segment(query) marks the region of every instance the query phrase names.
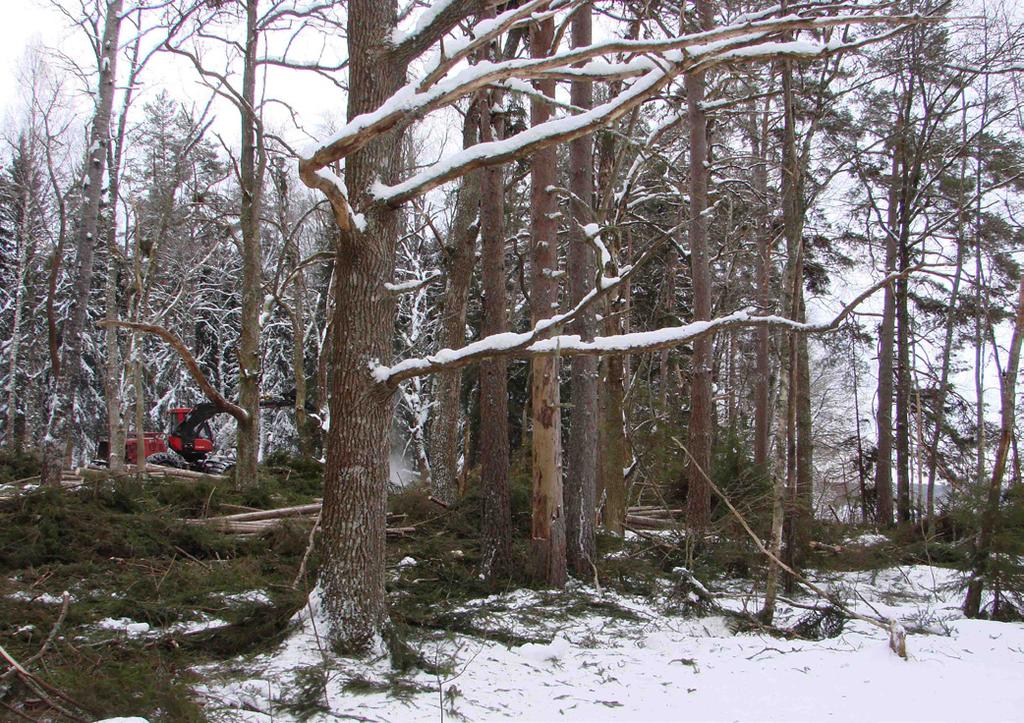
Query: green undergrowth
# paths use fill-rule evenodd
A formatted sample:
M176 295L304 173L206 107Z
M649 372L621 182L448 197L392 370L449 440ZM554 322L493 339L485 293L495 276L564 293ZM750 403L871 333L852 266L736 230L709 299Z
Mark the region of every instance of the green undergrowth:
M40 464L39 458L30 452L3 450L0 454L0 485L24 479L39 474Z
M0 502L0 644L16 659L26 661L38 653L60 616L62 592L69 591L71 601L57 634L43 656L30 666L32 672L73 700L78 715L88 718L138 714L154 721L206 720L194 691L194 666L266 651L283 638L289 621L305 597L291 586L308 541L309 526L293 521L259 537L241 538L183 522L187 518L236 512L241 507L275 507L312 502L321 495L320 467L280 458L262 469L260 483L248 490L235 490L230 482L145 480L126 477L93 480L78 490L38 490ZM65 720L22 684L12 679L0 685L0 701L44 720ZM127 623L149 625L148 633L126 632Z
M291 588L309 539L309 522L291 521L257 537L241 538L187 523L183 519L237 512L240 507L271 508L309 503L323 495L320 465L276 456L261 468L259 483L240 491L231 482L142 480L126 477L92 480L79 491L38 491L0 502L0 644L18 660L28 660L40 650L60 613L63 590L73 598L58 633L44 655L30 665L32 671L72 699L85 717L136 715L167 721L205 720L195 689L200 665L206 677L245 678L253 656L268 652L289 633L288 622L303 603L319 563L315 552L309 559L306 579L297 591ZM518 460L510 480L514 546L510 574L485 580L480 539L481 510L480 481L471 475L466 495L450 509L439 506L421 489L412 485L389 498L390 526L415 528L413 533L387 541L391 673L379 680L352 675L343 685L348 693L409 696L417 692L417 674L447 676L449 661L429 656L429 643L466 635L510 645L547 642L569 619L592 615L636 625L639 616L611 596L594 596L593 588L660 601L666 610L679 614L705 614L712 609L691 580L714 586L718 580L749 579L760 585L765 561L745 536L722 526L716 544L688 550L682 534L662 533L627 540L599 533L597 566L564 592L539 589L529 577L530 483L526 461ZM939 563L943 542L913 539L911 531L898 531L885 542L860 548L843 542L850 529L823 527L814 531L814 539L845 545L841 555L815 551L807 566L838 571L898 564L911 550ZM277 706L300 717L323 712L327 677L340 674L317 663L296 674L291 685L281 686ZM11 681L0 683L0 701L17 708L37 696ZM130 636L109 622L122 620L150 626L146 636ZM19 475L27 469L0 459L0 474ZM490 596L532 587L528 600ZM34 718L61 720L45 707L30 710Z

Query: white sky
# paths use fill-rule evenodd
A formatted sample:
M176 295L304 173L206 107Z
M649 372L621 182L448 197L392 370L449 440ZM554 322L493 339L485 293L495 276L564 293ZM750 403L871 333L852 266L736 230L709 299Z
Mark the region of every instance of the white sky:
M0 0L3 13L0 25L0 123L6 125L19 101L18 69L30 45L41 44L81 60L82 66L88 68L95 63L82 31L73 27L65 16L50 7L48 0ZM264 111L270 128L279 132L289 142L301 148L310 140L309 132L323 133L324 126L334 127L344 120L345 94L332 84L309 73L270 68L268 72L268 96L285 100L296 109L301 123L308 131L298 130L292 116L280 104L270 103ZM187 106L194 105L201 110L210 98L210 91L198 82L198 75L187 60L161 52L152 59L144 72L132 115L137 118L142 105L163 88ZM214 105L215 120L211 130L220 134L228 145L237 146L238 120L236 111L226 101ZM70 78L68 90L77 96L84 90L75 78ZM131 38L131 25L122 27L122 43ZM343 54L345 40L341 37L327 42L336 44ZM123 54L119 60L123 67L125 60Z
M36 40L52 45L58 45L67 35L66 25L56 12L43 8L41 3L34 0L0 0L0 6L3 6L3 21L0 26L0 106L5 111L16 97L17 85L17 68L27 46Z

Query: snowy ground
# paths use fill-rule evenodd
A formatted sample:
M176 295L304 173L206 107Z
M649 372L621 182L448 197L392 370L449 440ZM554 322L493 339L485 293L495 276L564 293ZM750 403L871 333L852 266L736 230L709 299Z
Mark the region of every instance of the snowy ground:
M855 600L858 611L897 618L909 629L907 661L890 652L884 632L866 623L850 622L838 637L817 641L791 641L763 634L734 634L724 617L684 618L667 613L664 599L658 603L580 587L567 597L522 590L482 600L464 609L483 628L545 641L512 646L477 637L451 636L419 642L423 656L448 668L443 676L392 673L386 660L359 664L325 655L308 625L287 640L275 654L241 661L202 692L212 717L230 721L288 721L302 718L294 707L291 713L280 703L303 698L314 720L434 721L457 717L464 720L685 721L859 721L892 720L935 721L1021 720L1024 710L1024 625L964 620L959 611L954 571L918 566L830 576L828 582ZM741 590L724 601L728 607L756 610L760 601L744 597ZM807 611L781 606L779 624L791 623ZM568 603L576 613L564 616Z

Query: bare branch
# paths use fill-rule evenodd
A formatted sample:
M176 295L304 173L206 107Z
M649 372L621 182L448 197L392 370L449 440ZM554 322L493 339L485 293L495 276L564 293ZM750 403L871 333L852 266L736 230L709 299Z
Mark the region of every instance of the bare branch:
M184 343L172 332L163 327L153 324L116 320L104 320L97 322L97 326L102 327L113 326L158 336L168 343L180 357L191 375L208 399L212 402L222 411L229 414L241 423L249 422L249 414L239 406L227 400L216 390L203 373L194 357Z

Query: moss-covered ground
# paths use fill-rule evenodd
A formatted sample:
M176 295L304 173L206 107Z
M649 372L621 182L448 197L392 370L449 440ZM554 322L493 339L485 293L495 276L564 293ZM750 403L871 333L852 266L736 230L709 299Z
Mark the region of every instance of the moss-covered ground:
M230 482L186 481L126 477L95 480L76 490L38 490L0 501L0 646L48 687L44 695L14 675L0 659L0 719L67 720L136 715L155 721L208 720L196 670L243 670L246 658L270 651L283 638L317 571L316 554L310 558L306 578L293 587L309 538L309 522L289 522L259 536L241 537L182 523L183 518L231 513L240 507L270 508L309 503L322 495L322 471L318 465L278 457L262 468L259 483L241 491ZM478 485L471 481L468 494L453 509L441 509L416 487L391 496L389 507L399 526L415 526L416 532L388 543L392 663L396 672L391 693L402 695L402 668L429 669L432 664L403 643L437 635L468 634L512 645L538 641L545 626L531 626L529 616L597 614L627 619L630 611L585 595L542 593L537 606L523 612L515 631L484 626L474 608L484 596L531 585L525 576L486 582L480 574ZM764 573L760 556L733 531L721 530L722 542L696 554L670 532L629 540L599 535L596 580L601 587L631 595L676 597L680 613L692 596L672 571L685 566L703 581L749 579L756 588ZM926 545L909 531L904 538L866 546L849 545L850 529L837 527L816 529L815 539L845 545L843 554L817 551L808 565L822 570L871 569L906 562L962 562L962 551L954 545ZM511 484L516 568L525 568L529 530L529 477L519 469ZM280 704L281 710L315 712L325 673L314 665ZM0 473L8 482L33 473L32 458L0 459ZM48 644L62 611L62 592L71 594L65 616ZM415 558L416 565L398 565L405 557ZM360 692L360 680L352 679L352 692Z

